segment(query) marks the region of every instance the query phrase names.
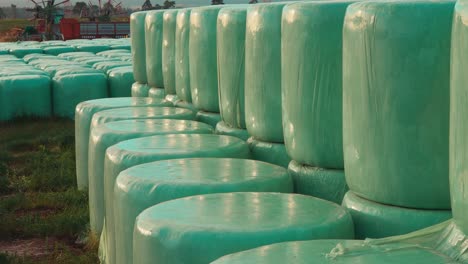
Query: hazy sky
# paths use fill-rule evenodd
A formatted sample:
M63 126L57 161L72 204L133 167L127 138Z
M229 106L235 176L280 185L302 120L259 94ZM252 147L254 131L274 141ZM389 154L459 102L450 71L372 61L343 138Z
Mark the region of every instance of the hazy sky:
M31 2L28 0L0 0L0 6L8 6L11 4L15 4L19 7L31 6ZM175 0L177 4L182 4L192 6L209 5L211 2L211 0ZM123 6L130 7L137 7L141 6L144 2L144 0L114 0L117 2L122 2ZM227 4L231 4L248 3L248 0L223 0ZM152 4L154 5L158 3L161 4L165 1L163 0L151 0ZM87 3L89 0L72 0L72 2L83 1ZM98 3L98 0L90 0L95 3ZM39 2L42 0L35 0ZM55 0L58 2L62 0ZM108 0L101 0L104 2ZM261 0L258 1L261 2Z

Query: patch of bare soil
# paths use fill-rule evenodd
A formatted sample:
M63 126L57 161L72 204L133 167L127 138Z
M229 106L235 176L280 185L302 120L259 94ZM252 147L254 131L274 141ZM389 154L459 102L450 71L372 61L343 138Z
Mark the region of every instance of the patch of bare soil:
M54 246L57 239L51 238L46 239L40 238L31 238L33 239L28 239L5 241L0 241L0 253L2 253L14 256L23 256L27 257L40 258L50 254L54 251Z

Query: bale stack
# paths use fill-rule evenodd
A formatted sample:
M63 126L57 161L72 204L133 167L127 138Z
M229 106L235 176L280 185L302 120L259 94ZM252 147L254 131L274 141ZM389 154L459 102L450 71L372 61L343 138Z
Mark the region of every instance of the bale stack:
M132 96L139 97L147 97L149 88L148 84L147 73L146 54L145 31L145 23L146 16L149 12L143 11L137 12L131 14L130 18L131 38L132 46L133 68L135 82L132 87Z
M146 71L148 83L151 91L146 94L141 94L144 96L149 95L155 98L165 98L164 81L162 69L162 50L163 28L163 17L164 11L158 10L160 11L149 11L145 20L145 36L144 36L146 48Z

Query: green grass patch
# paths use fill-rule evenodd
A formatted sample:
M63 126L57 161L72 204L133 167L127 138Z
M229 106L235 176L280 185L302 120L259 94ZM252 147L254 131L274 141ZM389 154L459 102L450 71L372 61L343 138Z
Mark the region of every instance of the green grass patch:
M1 20L0 21L0 32L8 31L9 30L16 27L19 28L25 28L26 26L33 25L33 22L28 20L29 19L3 19Z

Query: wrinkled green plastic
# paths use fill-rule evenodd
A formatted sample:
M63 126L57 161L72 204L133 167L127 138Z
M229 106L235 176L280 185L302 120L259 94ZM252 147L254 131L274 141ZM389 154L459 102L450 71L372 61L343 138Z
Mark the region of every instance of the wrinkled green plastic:
M241 139L245 141L250 137L246 129L234 128L231 127L226 124L225 122L221 121L219 122L218 122L215 128L215 133L220 135L224 135L233 136Z
M193 133L208 134L213 132L211 127L202 123L193 121L175 120L168 119L179 119L184 118L175 111L171 111L170 108L161 108L160 115L155 115L146 119L113 121L112 119L101 119L101 123L94 123L91 128L88 154L89 158L88 162L89 166L88 172L89 178L89 193L90 225L91 231L98 235L102 232L104 217L104 161L107 148L122 141L137 138L154 135L175 134L191 134ZM118 117L113 120L119 120Z
M247 11L245 54L245 110L246 126L249 134L262 141L281 143L284 141L283 136L282 117L281 94L281 23L282 11L285 3L270 3L266 4L255 4Z
M34 53L43 53L43 51L41 48L25 47L17 46L19 47L17 47L10 49L9 53L19 58L23 58L26 55Z
M148 92L148 97L156 98L165 99L166 95L164 88L150 88ZM172 102L171 103L172 105Z
M149 263L179 263L206 264L224 255L278 242L315 239L353 238L352 218L344 209L335 204L308 196L289 194L267 193L230 193L228 194L213 194L194 196L170 201L148 208L139 215L135 223L134 240L134 263L144 264Z
M176 21L178 10L169 10L164 12L163 19L163 30L162 53L162 68L164 83L164 87L166 94L176 94L175 81L175 39Z
M135 80L140 83L147 83L146 61L145 32L145 17L148 12L143 11L141 12L135 12L130 15L130 22L131 42L132 48L131 50L133 59L134 75Z
M415 248L403 243L398 243L393 245L380 247L367 245L365 242L349 240L320 240L316 241L305 241L278 243L226 256L215 261L211 264L282 264L286 263L293 264L309 264L313 263L322 264L377 264L381 263L390 264L399 264L403 263L422 264L436 263L441 264L455 263L448 257L431 250L423 248ZM346 254L343 250L348 248L354 248L360 251L355 254Z
M180 158L199 157L216 157L239 158L249 158L249 151L247 145L242 140L232 137L213 135L203 135L188 134L184 135L171 135L155 136L124 141L117 144L109 148L106 153L104 178L105 212L105 228L102 233L106 238L107 244L100 243L101 250L104 254L99 257L106 263L115 263L115 236L113 201L114 184L117 177L120 172L130 167L140 164L154 161Z
M108 73L108 71L113 69L115 68L126 67L130 68L130 69L133 75L133 72L133 68L131 63L122 61L102 61L104 62L100 62L93 64L93 68L100 70L105 73ZM133 76L132 75L132 80L133 78Z
M190 23L190 19L191 9L189 8L179 10L176 20L175 39L175 83L176 93L180 99L191 104L192 100L190 86L190 77L189 54L189 41Z
M75 51L75 48L70 46L54 46L52 47L47 47L43 49L44 53L47 54L55 55L56 56L60 54L68 52L72 52Z
M131 88L131 96L134 97L148 97L148 95L150 88L148 85L149 84L142 84L138 82L134 82Z
M280 143L276 143L268 142L261 141L253 137L250 137L247 142L248 143L254 159L278 165L287 168L291 160L286 151L285 145Z
M0 68L0 77L16 76L21 75L30 75L34 76L39 75L47 77L49 77L48 73L38 69L32 68L34 67L29 68L25 67L17 67L9 66L4 68Z
M109 98L85 101L77 105L75 112L75 134L76 166L77 181L78 189L82 190L86 190L88 185L88 147L90 128L93 115L98 112L109 109L129 107L156 106L170 106L170 104L164 100L148 98L132 98L129 97L125 98Z
M198 158L161 161L144 164L133 167L120 173L116 181L114 197L117 263L133 263L133 230L136 217L144 210L154 205L167 201L179 198L201 194L235 192L277 192L288 193L292 192L292 181L286 170L278 166L257 161L241 159Z
M103 45L91 44L93 45L86 44L82 44L84 45L80 45L76 46L76 50L80 52L90 52L95 54L104 51L108 50L111 48L107 45Z
M292 160L288 166L288 170L294 181L294 193L309 195L330 201L341 204L342 200L348 189L345 179L344 170L339 170L327 169L302 165L296 161Z
M55 77L65 76L72 75L78 75L86 74L97 75L101 77L103 76L103 73L100 71L95 69L82 67L68 67L64 69L60 69L60 66L55 73L54 76Z
M90 52L66 52L68 53L64 53L57 55L57 57L62 58L70 59L85 56L93 56L94 54Z
M80 74L57 75L57 73L53 79L52 93L53 111L55 116L66 117L73 119L74 118L75 108L78 104L84 101L108 97L107 80L107 76L101 73L78 73Z
M247 6L242 6L224 8L219 12L217 24L217 47L219 99L221 119L230 127L237 128L246 128L245 119L245 109L244 82L245 68L244 70L245 60L245 42Z
M343 22L347 6L353 2L336 1L330 2L313 1L309 2L290 4L284 8L282 22L282 84L283 130L286 149L293 160L312 166L326 168L343 169L344 165L343 157L342 100L342 36Z
M452 215L450 210L435 210L413 209L382 204L378 203L359 197L350 191L345 194L342 204L343 207L347 208L353 217L355 228L356 238L360 239L369 238L379 238L404 234L442 222L450 219Z
M180 100L178 101L177 101L175 106L178 107L189 109L196 112L197 111L198 111L196 107L191 103L185 102L187 101Z
M193 104L200 110L218 113L219 111L218 84L217 71L216 24L218 13L222 6L206 6L192 9L190 17L189 50L190 85L192 100Z
M49 77L42 75L20 75L16 76L0 77L0 121L7 121L22 116L33 116L46 117L50 116L52 111L51 95L51 81Z
M153 88L164 88L164 82L162 70L162 50L163 28L163 17L164 11L158 10L160 11L151 11L147 13L145 21L145 36L139 36L145 38L146 52L146 71L148 84ZM136 56L132 59L136 62Z
M222 121L221 120L221 117L219 113L214 113L202 111L198 111L196 115L196 120L210 125L214 128L217 126L218 122Z
M134 82L133 71L132 67L120 67L118 68L114 68L108 71L108 77L109 97L131 97L131 88Z
M166 100L172 103L174 104L172 105L176 105L176 103L180 100L176 94L166 94L165 99Z
M450 39L454 1L431 1L371 2L363 1L349 6L345 17L343 35L343 115L344 149L346 178L349 188L358 195L377 202L406 207L432 209L450 209L448 178L449 100Z
M467 102L468 94L468 52L468 1L459 1L455 7L452 33L451 60L451 91L450 130L450 180L451 202L455 222L464 233L468 235L468 194L466 190L468 190L467 164L468 128L465 121L468 110Z

